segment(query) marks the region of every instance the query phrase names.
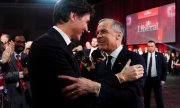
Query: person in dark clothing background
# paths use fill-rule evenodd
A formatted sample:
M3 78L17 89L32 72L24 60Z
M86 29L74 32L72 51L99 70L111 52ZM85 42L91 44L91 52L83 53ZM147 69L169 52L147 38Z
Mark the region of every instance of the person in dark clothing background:
M167 67L165 59L162 53L157 52L155 51L156 47L155 42L153 41L149 41L147 44L147 48L148 52L142 55L144 57L147 67L147 77L145 82L144 93L144 102L145 108L151 108L151 91L153 90L155 98L157 108L164 108L162 88L162 85L164 85L166 80L167 72Z

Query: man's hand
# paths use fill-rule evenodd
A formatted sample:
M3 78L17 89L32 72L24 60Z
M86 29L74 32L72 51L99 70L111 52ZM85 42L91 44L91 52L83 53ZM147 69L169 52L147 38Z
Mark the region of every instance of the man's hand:
M29 68L25 67L23 69L23 76L27 76L28 74L28 69Z
M12 54L13 50L14 49L10 46L8 46L4 51L2 55L2 62L3 64L9 62L11 54Z
M64 95L70 98L70 99L74 99L84 95L86 95L90 93L97 94L99 90L101 85L99 84L101 83L95 82L93 81L82 77L78 78L73 77L64 75L61 75L57 77L62 80L68 80L74 83L70 84L72 85L67 86L64 88L62 90L63 93L67 93Z
M144 69L142 65L136 65L130 66L131 60L129 60L121 72L120 72L115 75L120 79L120 82L132 81L138 79L143 76L144 70Z

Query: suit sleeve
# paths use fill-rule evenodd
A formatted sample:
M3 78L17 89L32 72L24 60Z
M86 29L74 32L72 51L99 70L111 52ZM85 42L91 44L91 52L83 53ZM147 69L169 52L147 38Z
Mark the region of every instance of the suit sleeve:
M53 96L54 95L58 95L61 89L66 86L70 84L70 82L66 81L59 80L58 77L60 75L68 75L72 76L77 77L76 73L72 66L73 64L72 57L68 55L64 49L62 48L66 46L60 46L62 45L59 41L51 40L51 38L44 38L40 40L37 41L39 42L34 41L31 48L30 53L29 51L28 62L29 76L32 87L32 91L34 91L36 96L41 94L41 95L49 93L53 93ZM39 89L39 91L35 91L38 89ZM52 95L52 94L48 94L48 95Z
M160 72L162 72L160 78L161 81L166 81L167 71L167 66L164 56L160 53L161 60L162 64L161 62L162 67L162 71Z
M15 65L14 62L16 61L12 61L15 59L11 59L9 63L4 64L2 69L5 73L5 79L6 83L17 83L15 82L19 81L20 77L19 76L19 71L17 71L14 65ZM23 68L27 68L27 55L24 55L24 53L22 53L22 59L21 57L22 61L21 59L22 65ZM26 78L27 80L27 76L29 75L25 76L24 75L24 80Z
M129 82L125 82L121 84L119 82L116 76L115 75L111 76L109 76L100 81L101 85L101 88L99 96L99 101L101 104L106 103L119 105L120 103L123 104L129 105L129 102L134 103L139 103L138 101L141 94L142 90L144 86L145 75L145 71L144 73L144 76L141 78L137 80ZM145 63L143 58L139 55L135 54L130 54L128 59L127 60L130 58L132 60L131 65L140 64L144 66L144 69L146 69L145 67Z
M14 83L18 81L19 81L20 77L19 79L19 72L7 72L5 75L5 79L6 83Z
M11 62L9 63L7 63L3 64L2 69L2 70L5 74L5 82L8 83L17 83L15 82L19 81L20 77L19 79L19 72L17 71L11 70L10 72L10 68L13 67Z

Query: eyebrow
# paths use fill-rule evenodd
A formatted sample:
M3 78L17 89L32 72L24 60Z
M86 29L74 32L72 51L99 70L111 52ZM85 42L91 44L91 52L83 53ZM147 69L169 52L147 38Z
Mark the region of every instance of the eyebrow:
M108 32L108 30L104 28L98 31L97 32L97 33L101 32L105 33L103 32Z

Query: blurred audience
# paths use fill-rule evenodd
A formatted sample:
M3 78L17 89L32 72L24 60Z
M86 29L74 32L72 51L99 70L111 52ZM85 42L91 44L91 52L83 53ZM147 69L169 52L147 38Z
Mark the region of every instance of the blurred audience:
M3 66L3 70L2 70L5 74L5 86L7 89L8 107L9 108L28 108L30 107L31 97L31 91L29 83L28 73L27 66L27 55L24 53L23 53L25 46L25 37L21 35L15 35L13 39L14 43L14 48L10 56L10 61Z
M8 46L10 39L10 35L5 33L3 33L0 38L0 39L3 43L6 49L7 45Z

